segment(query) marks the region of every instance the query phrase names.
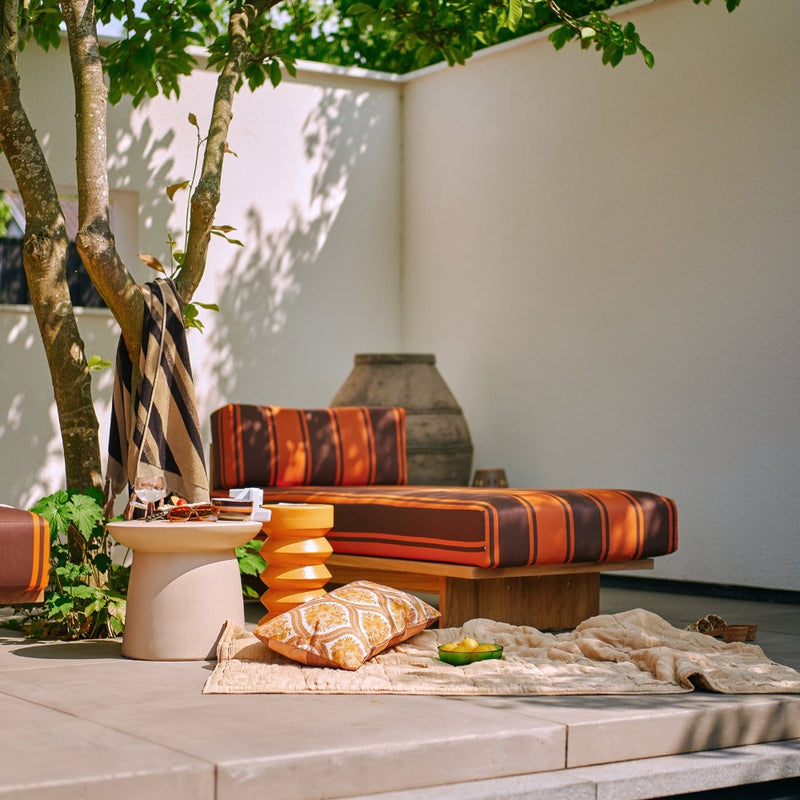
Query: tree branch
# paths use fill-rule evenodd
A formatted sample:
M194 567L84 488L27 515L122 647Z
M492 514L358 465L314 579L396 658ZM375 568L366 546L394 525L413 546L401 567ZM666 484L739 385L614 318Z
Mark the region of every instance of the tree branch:
M177 280L177 288L184 302L189 302L200 282L205 268L212 226L219 201L223 163L232 115L233 99L242 80L244 69L251 57L248 32L253 23L281 0L257 0L232 11L228 28L230 45L226 60L218 78L209 126L200 178L191 200L191 213L184 264Z
M35 312L51 376L63 442L67 487L83 489L90 485L102 486L102 479L97 438L98 425L91 394L91 379L66 280L65 260L69 241L56 187L34 130L21 102L17 55L18 33L15 27L18 9L17 2L3 2L0 40L0 144L11 168L25 208L26 225L23 243L23 261L31 302Z
M129 352L134 363L138 362L141 339L143 300L140 288L119 257L109 219L109 192L107 166L107 95L99 53L93 0L62 0L61 7L67 30L75 93L76 123L76 160L79 206L79 227L76 243L81 258L95 286L119 323Z

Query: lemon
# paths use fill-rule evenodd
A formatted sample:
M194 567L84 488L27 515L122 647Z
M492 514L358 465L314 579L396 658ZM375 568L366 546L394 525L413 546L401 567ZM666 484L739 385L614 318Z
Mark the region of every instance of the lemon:
M462 651L469 652L474 651L479 645L478 641L471 637L466 637L460 641L458 646L465 649Z
M474 652L488 652L496 650L496 645L489 643L480 643L474 648Z
M454 642L449 642L441 645L440 649L446 651L451 652L455 650L458 645Z

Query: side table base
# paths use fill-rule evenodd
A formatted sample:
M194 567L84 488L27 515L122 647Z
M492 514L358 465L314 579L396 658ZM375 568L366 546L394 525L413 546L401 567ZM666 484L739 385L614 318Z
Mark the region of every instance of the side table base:
M162 553L136 552L131 570L125 628L121 652L123 656L143 660L203 660L216 658L216 642L227 619L244 626L244 614L240 575L237 560L222 553Z

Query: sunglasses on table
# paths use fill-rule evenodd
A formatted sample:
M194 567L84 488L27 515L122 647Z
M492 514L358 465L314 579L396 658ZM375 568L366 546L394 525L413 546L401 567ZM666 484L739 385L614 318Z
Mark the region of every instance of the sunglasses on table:
M157 512L147 519L147 521L159 519L165 519L170 522L212 521L216 521L219 511L218 507L212 504L202 503L201 504L191 505L187 504L175 506Z

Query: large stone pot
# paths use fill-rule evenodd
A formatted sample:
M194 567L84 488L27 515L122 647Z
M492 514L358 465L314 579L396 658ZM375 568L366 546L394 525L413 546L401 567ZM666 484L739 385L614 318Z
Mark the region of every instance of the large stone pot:
M354 360L354 367L332 401L331 406L374 405L394 405L406 408L406 423L408 467L408 482L412 485L469 485L473 452L469 431L461 408L437 369L435 356L430 354L356 354Z

